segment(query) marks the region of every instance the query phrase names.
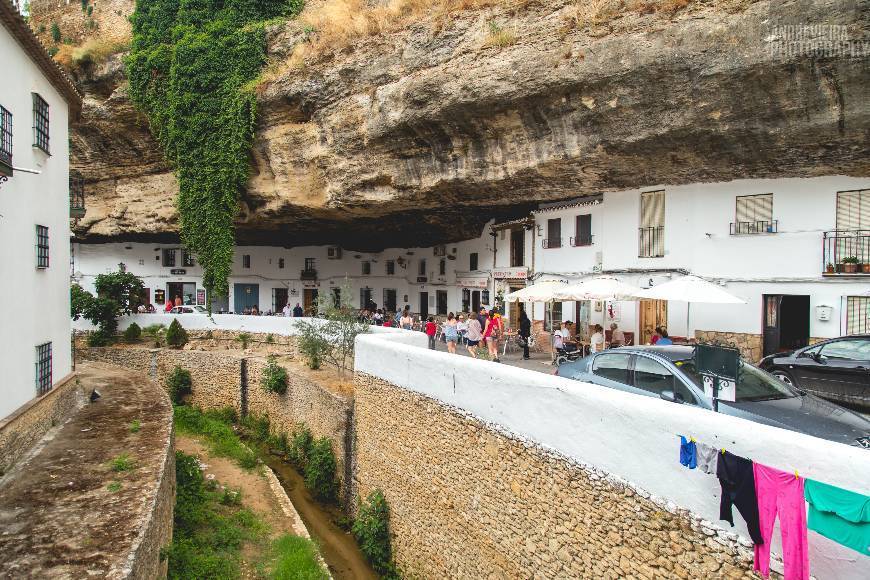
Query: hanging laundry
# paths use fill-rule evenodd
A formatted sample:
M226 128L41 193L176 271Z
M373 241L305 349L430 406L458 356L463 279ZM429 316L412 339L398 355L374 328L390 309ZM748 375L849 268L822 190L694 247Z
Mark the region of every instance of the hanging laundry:
M687 440L684 436L680 436L681 443L680 446L680 463L684 466L694 469L696 468L696 446L695 442L691 440Z
M718 454L717 469L716 473L721 485L722 492L720 502L720 519L727 521L733 526L732 505L736 507L746 522L750 536L755 544L760 544L764 542L759 527L758 504L752 462L745 458L734 455L726 451Z
M807 479L804 488L805 498L809 505L808 528L832 540L859 552L870 557L870 497L813 480Z
M705 473L709 474L716 475L719 451L711 446L700 442L696 442L696 459L698 468Z
M794 473L788 473L754 462L754 472L756 491L758 499L759 526L764 541L763 545L755 545L754 569L767 578L770 570L770 541L772 537L775 520L779 516L782 544L785 580L809 580L809 568L806 512L804 500L804 479L799 477Z

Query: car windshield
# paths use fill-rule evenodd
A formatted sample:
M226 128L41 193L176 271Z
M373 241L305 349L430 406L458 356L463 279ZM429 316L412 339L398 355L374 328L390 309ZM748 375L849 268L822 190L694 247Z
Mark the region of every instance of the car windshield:
M753 402L784 399L797 396L788 386L774 377L751 365L741 361L738 373L738 378L736 386L736 402ZM692 359L673 362L703 391L703 380L696 370L693 358Z

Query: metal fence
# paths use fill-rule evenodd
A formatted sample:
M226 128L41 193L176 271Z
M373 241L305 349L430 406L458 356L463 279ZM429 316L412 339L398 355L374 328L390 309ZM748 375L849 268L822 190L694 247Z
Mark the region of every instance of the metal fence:
M639 228L639 242L638 257L660 257L664 256L664 226L658 226L656 227L643 227Z

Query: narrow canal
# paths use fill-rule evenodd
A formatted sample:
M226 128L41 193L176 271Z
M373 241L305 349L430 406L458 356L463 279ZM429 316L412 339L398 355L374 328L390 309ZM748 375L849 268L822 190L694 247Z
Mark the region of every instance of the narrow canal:
M291 465L270 453L263 446L257 446L258 455L275 473L297 511L302 518L313 539L318 545L333 577L338 580L376 580L378 576L366 561L351 533L340 528L335 522L342 519L345 514L336 506L324 506L313 499L305 487L303 478Z

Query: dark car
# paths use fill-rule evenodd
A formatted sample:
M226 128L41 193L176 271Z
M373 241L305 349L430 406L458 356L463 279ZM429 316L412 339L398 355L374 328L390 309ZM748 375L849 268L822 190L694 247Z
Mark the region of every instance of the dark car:
M736 402L719 401L718 410L722 413L855 446L870 448L870 420L850 410L790 386L752 365L741 361L736 386ZM557 375L645 396L661 398L675 403L693 405L701 409L712 410L712 400L705 395L702 379L695 369L694 348L690 346L637 346L611 349L557 367Z
M870 412L870 334L846 336L825 341L790 352L773 354L761 360L759 366L789 385L807 391L824 398L857 408L865 412Z

